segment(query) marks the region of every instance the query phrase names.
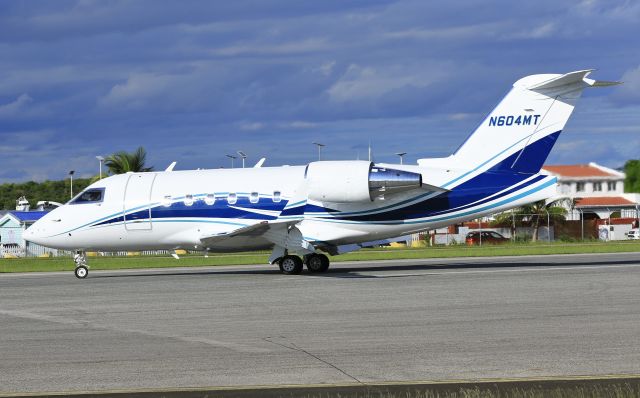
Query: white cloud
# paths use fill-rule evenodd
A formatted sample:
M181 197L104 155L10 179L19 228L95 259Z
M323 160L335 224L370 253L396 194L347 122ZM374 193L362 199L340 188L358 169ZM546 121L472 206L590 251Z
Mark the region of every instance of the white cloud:
M310 38L307 39L276 44L270 44L257 42L245 44L234 45L208 50L211 55L228 57L232 56L285 55L323 51L330 48L325 39L319 38Z
M305 121L291 121L293 122L281 123L280 126L284 128L301 129L308 129L313 128L318 126L318 124L316 123Z
M550 37L557 31L557 27L555 22L547 22L535 27L531 28L521 32L513 36L515 38L538 39Z
M34 100L27 94L23 93L14 101L10 103L4 105L0 105L0 117L13 116L17 114L30 103Z
M412 68L401 65L396 65L384 68L365 67L355 64L351 64L337 82L332 85L327 91L333 101L341 102L364 99L370 99L379 97L392 90L408 86L421 87L425 87L445 73L442 71L433 75L426 72L426 66L421 70L412 70Z
M631 101L636 103L640 101L640 66L627 70L623 75L621 79L623 84L619 87L618 87L614 96L618 100L623 100L623 102L627 102Z
M385 37L395 39L414 39L418 40L449 39L473 39L491 37L496 37L508 24L501 21L482 24L454 26L433 29L427 28L423 29L419 28L414 28L389 32L382 35Z
M255 131L260 130L265 127L264 123L258 122L244 122L239 125L240 129L244 131Z

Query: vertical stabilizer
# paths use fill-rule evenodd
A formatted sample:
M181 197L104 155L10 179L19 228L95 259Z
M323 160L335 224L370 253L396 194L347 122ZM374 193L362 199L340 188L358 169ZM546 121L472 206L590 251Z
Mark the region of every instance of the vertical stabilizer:
M578 99L586 87L619 84L615 82L601 82L586 78L592 70L583 70L564 74L544 74L527 76L514 83L513 88L453 155L456 165L466 169L474 168L484 164L488 167L496 165L508 157L514 155L513 161L498 166L506 171L521 173L538 173L560 133L568 120Z

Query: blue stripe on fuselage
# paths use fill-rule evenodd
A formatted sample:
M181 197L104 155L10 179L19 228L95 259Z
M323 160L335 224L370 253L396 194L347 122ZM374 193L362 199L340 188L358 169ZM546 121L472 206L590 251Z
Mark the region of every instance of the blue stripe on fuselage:
M520 151L509 156L488 170L455 187L450 191L437 196L405 207L382 213L367 214L355 216L336 217L337 219L364 222L372 222L390 220L407 220L428 217L449 212L453 209L458 209L462 207L467 207L476 202L486 202L509 194L521 188L509 189L515 185L520 183L539 171L540 167L544 162L561 131L558 131L531 144L525 148L524 152ZM535 170L534 173L519 172L519 170ZM537 182L541 178L534 178L529 184ZM493 196L500 191L505 191L498 195ZM514 169L510 169L513 164Z

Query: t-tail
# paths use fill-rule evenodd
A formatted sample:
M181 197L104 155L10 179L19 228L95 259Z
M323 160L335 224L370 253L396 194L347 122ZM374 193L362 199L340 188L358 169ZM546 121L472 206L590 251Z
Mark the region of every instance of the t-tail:
M569 118L579 97L585 88L590 87L615 85L620 82L596 81L587 77L593 70L584 70L561 74L541 74L524 77L513 84L513 88L453 155L450 159L458 168L471 169L484 166L506 172L530 174L538 173Z

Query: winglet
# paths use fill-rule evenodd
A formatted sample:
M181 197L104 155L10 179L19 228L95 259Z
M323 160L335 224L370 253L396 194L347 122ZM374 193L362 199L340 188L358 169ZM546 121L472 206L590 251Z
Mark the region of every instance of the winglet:
M171 163L165 170L165 172L169 172L173 171L174 168L177 162L175 161Z

